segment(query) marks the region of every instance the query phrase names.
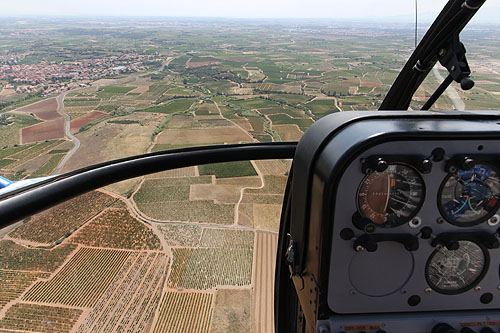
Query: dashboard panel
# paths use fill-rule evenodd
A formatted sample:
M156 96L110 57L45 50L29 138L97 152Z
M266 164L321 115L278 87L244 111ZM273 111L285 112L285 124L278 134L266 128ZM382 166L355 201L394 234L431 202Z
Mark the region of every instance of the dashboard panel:
M500 254L498 238L499 221L498 210L500 194L499 165L494 153L498 151L497 142L477 141L414 141L384 143L368 149L348 166L338 186L333 233L334 242L331 255L330 288L327 302L336 313L406 312L413 311L491 309L500 308ZM412 152L398 156L396 152Z
M500 113L462 112L356 112L331 115L320 120L305 133L297 148L290 183L289 198L285 197L282 227L290 227L279 232L287 237L281 240L278 256L283 256L287 266L278 266L278 303L287 279L292 279L305 320L305 332L399 332L412 333L499 332L500 323Z

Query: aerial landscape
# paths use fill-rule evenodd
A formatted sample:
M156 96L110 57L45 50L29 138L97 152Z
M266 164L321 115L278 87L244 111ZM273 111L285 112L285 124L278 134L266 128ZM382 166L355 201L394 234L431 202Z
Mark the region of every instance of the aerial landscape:
M377 110L395 78L414 48L412 25L319 21L191 19L41 19L4 18L0 23L0 176L16 181L65 173L98 163L133 155L194 146L260 142L297 141L314 122L329 114L348 111ZM291 164L291 160L262 160L203 165L165 171L124 181L79 196L0 231L0 331L85 332L93 331L162 332L273 332L274 267L283 194ZM479 110L498 109L500 94L499 26L474 27L462 33L476 88L442 96L434 106L434 110ZM418 90L410 107L419 110L446 74L444 70L435 70Z

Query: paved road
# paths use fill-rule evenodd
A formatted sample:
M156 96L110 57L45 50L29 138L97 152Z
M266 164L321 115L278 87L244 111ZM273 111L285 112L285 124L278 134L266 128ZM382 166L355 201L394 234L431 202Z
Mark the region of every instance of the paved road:
M65 95L69 92L66 92L56 97L57 99L59 108L58 110L60 114L62 114L65 119L65 134L74 142L74 146L66 155L59 164L52 174L54 175L57 174L64 165L72 156L77 150L80 146L80 142L78 138L71 134L70 127L70 122L71 120L69 115L64 112L64 100Z
M448 97L451 99L454 106L456 110L465 110L465 105L455 88L450 85L445 91ZM438 69L435 65L432 70L436 78L441 83L444 79L440 73Z

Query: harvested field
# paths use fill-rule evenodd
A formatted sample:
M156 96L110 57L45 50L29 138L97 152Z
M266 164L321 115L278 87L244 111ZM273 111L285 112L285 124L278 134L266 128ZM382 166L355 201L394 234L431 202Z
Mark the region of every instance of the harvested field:
M303 133L297 125L293 124L286 124L284 125L273 125L272 128L278 132L278 134L282 140L283 141L296 141L300 140L303 134Z
M282 195L284 192L287 180L287 176L266 175L268 176L264 176L264 180L265 184L264 188L260 189L249 189L246 191L247 193L270 194L275 194Z
M257 231L256 249L255 258L255 268L253 273L254 289L254 320L253 331L266 333L270 332L274 332L274 284L275 268L277 244L277 234Z
M269 204L254 204L253 207L254 227L257 228L270 230L274 231L278 231L279 227L280 220L281 214L281 205Z
M168 291L163 298L158 313L153 331L155 333L159 332L174 333L186 333L191 332L196 333L209 332L212 314L213 294L204 292L182 292Z
M203 144L228 143L248 142L252 142L252 138L240 129L236 127L225 127L223 128L213 128L191 129L186 129L182 130L174 129L165 131L160 134L157 140L157 144L174 144L199 145Z
M199 127L199 125L196 120L192 115L174 115L170 120L165 128L169 129L178 128L178 129L183 128L188 128Z
M83 311L78 309L71 309L60 307L41 305L22 303L17 303L8 309L5 315L0 321L0 329L8 330L46 332L68 332L71 330L78 320Z
M289 170L289 168L288 163L284 160L256 160L254 162L257 167L260 171L262 175L277 175L282 176L286 174Z
M231 120L235 123L244 129L244 130L249 131L255 130L250 123L246 118L241 118L243 119L237 119Z
M261 181L259 177L235 177L233 178L222 178L216 179L216 184L221 185L236 185L241 186L258 187L261 185Z
M261 117L249 117L247 118L252 127L254 131L258 132L262 132L264 129L264 122Z
M198 119L198 121L201 127L205 128L222 127L229 127L234 126L232 123L224 119Z
M281 205L283 202L283 195L281 194L275 194L255 193L244 193L242 201L242 203L264 204L272 204ZM250 191L250 188L249 190L246 191Z
M115 198L98 191L92 191L60 204L43 212L33 216L28 222L19 226L9 233L9 237L22 239L37 243L50 244L62 238L76 230L90 219L115 202Z
M42 303L56 303L79 307L92 307L104 293L131 253L130 251L125 251L105 249L81 248L64 266L61 270L48 281L42 281L37 283L23 296L23 300Z
M21 144L57 139L63 139L65 135L64 130L65 122L63 117L54 120L48 121L30 126L22 129L21 132Z
M131 216L128 210L124 209L108 209L101 214L80 230L71 238L71 242L73 242L89 246L139 250L152 250L161 249L160 241L150 228L143 223Z
M253 209L253 204L249 203L240 203L239 207L238 224L239 225L250 227L254 228Z
M216 294L213 318L211 329L212 332L251 332L252 322L249 320L252 309L252 292L248 289L239 290L231 289L217 289Z
M51 99L44 100L21 108L15 111L16 113L20 113L28 115L33 114L37 117L41 119L46 121L53 120L63 117L57 110L58 106L57 99L55 98L49 98Z
M157 127L164 119L164 117L146 113L135 112L129 115L115 119L135 121L140 121L140 123L123 124L105 122L101 122L90 129L86 131L81 132L76 135L81 140L81 145L74 155L70 158L61 171L63 173L93 164L115 159L122 157L135 155L146 152L151 143L151 135Z
M160 172L152 174L146 176L146 179L163 178L168 178L189 177L193 177L197 176L197 171L195 166L191 167L189 167L170 170Z
M240 190L241 186L231 185L202 184L191 185L190 192L190 200L212 200L216 203L237 203L239 199L240 195Z
M88 113L71 121L70 126L72 132L76 132L77 131L82 127L90 123L107 115L107 113L100 111L92 111Z

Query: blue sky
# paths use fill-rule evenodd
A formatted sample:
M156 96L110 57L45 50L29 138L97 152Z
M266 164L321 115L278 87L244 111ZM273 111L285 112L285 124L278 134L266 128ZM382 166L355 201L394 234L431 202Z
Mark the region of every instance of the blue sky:
M410 19L414 13L414 0L267 0L175 0L34 0L11 0L2 2L2 16L20 15L34 15L123 16L213 17L258 18L341 18L390 17L404 16ZM418 0L419 11L423 16L435 16L444 5L447 0ZM500 0L488 0L484 6L491 8L500 8ZM488 11L483 8L482 12ZM484 16L489 16L485 12Z

